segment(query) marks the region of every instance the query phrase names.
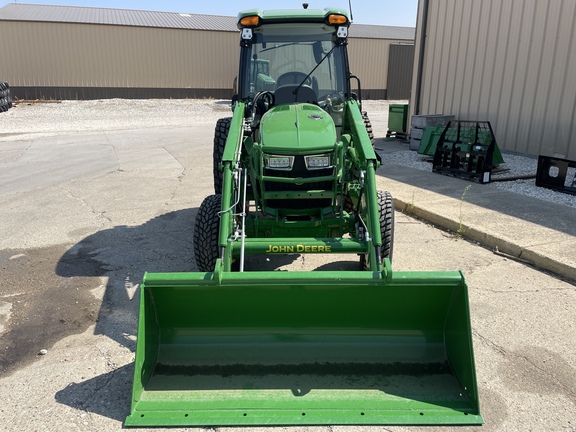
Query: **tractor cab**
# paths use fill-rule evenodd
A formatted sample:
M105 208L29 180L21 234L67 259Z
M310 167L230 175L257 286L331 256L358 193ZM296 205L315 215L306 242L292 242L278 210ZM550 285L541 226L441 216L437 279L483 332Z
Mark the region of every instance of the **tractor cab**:
M272 11L251 10L239 13L238 26L241 30L241 51L237 98L250 106L256 121L272 107L298 103L309 103L319 106L332 117L337 128L341 128L344 103L350 97L349 72L346 45L350 22L345 12L338 10L292 10L282 14Z

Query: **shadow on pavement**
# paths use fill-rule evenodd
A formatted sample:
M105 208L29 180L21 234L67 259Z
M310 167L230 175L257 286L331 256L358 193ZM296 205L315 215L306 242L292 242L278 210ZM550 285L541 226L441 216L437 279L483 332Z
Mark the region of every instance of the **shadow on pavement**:
M108 278L101 306L97 317L95 333L105 335L134 351L138 308L137 289L145 272L172 272L195 271L196 267L193 258L193 229L197 208L174 211L164 214L137 226L118 226L100 231L85 238L64 253L56 267L56 273L64 278L104 276Z
M134 353L138 313L138 288L145 272L170 272L197 271L193 256L193 230L197 209L193 208L166 213L138 226L120 226L100 231L85 238L64 253L55 267L57 275L66 278L103 276L108 278L99 312L96 321L95 334L102 334L119 343ZM72 383L55 394L55 401L71 407L102 415L122 422L129 413L132 387L133 367L132 363L82 382Z
M76 409L100 415L123 423L126 417L130 412L130 405L132 388L133 364L131 363L115 370L78 383L71 383L63 389L57 392L55 396L56 402L63 404Z

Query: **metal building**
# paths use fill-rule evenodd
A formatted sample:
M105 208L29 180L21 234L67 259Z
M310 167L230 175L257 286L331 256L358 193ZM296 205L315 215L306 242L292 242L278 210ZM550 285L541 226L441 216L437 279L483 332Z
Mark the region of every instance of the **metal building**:
M2 43L0 78L10 83L13 95L22 99L48 98L65 99L125 98L231 98L233 81L237 73L239 35L235 16L218 16L176 13L79 7L9 4L0 9L0 39ZM361 77L364 97L386 98L389 46L395 43L413 42L415 29L408 27L391 27L353 24L351 28L350 53L351 63L355 74Z
M489 120L493 126L499 147L511 151L576 160L576 2L572 0L419 0L411 114L452 114L463 120Z

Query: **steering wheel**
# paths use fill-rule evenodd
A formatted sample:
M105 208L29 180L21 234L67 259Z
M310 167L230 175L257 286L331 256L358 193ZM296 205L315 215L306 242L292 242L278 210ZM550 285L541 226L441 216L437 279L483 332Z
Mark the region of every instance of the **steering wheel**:
M294 71L290 71L279 76L276 82L277 87L284 85L296 84L297 85L301 83L306 80L303 84L310 86L312 85L312 81L310 77L306 73Z
M262 116L268 109L274 105L275 101L275 96L273 92L267 91L262 91L255 95L253 101L253 105Z
M336 92L329 94L325 95L319 99L318 104L319 106L328 112L342 112L344 104L343 94L340 92Z

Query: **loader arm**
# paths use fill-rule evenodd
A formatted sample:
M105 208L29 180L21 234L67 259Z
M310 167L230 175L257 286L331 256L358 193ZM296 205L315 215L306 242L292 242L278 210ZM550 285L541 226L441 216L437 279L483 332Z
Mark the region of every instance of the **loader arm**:
M380 256L380 248L382 241L379 224L379 213L377 203L375 199L377 193L375 172L379 165L376 155L369 137L360 110L359 105L355 100L351 100L346 103L343 127L343 138L349 141L347 148L352 162L351 172L358 171L363 173L360 186L360 190L357 196L357 208L361 207L363 196L365 202L367 221L365 221L368 229L366 239L370 244L368 256L369 260L369 268L375 271L382 271L382 260Z
M240 164L241 154L243 150L244 128L244 120L246 107L244 103L238 102L234 107L233 116L223 154L221 168L223 172L222 205L220 216L219 243L220 255L220 259L217 263L218 268L215 270L218 275L222 270L231 271L232 255L232 244L228 241L232 232L236 207L235 202L238 194L241 169Z

